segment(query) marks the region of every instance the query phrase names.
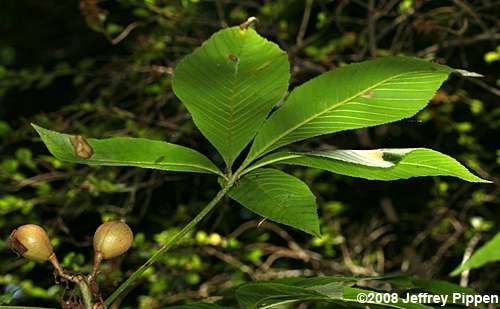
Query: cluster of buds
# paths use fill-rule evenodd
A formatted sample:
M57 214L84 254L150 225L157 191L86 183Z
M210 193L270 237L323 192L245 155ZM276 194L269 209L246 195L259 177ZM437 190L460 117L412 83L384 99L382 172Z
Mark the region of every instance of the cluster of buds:
M12 231L9 240L10 248L19 255L31 260L39 262L44 262L49 261L55 268L57 275L69 281L76 283L82 292L85 308L101 308L99 304L92 302L92 294L96 294L95 291L91 292L88 288L96 286L95 282L102 260L112 259L119 256L128 251L132 244L133 240L133 234L129 226L125 223L121 221L110 221L100 225L95 232L93 240L94 254L94 263L92 273L87 277L80 274L73 274L65 271L60 265L54 252L53 247L45 230L41 227L34 224L29 224L23 225Z

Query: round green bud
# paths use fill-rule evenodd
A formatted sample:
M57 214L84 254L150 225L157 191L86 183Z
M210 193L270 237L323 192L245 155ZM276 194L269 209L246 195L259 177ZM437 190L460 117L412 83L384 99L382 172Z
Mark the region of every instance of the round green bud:
M18 254L28 259L40 262L46 262L53 253L53 248L46 232L42 227L34 224L25 224L13 230L9 238L9 244L11 249Z
M131 229L126 223L119 221L110 221L100 225L95 232L93 243L95 252L101 255L103 259L110 259L121 255L127 251L131 247L133 240L133 234Z

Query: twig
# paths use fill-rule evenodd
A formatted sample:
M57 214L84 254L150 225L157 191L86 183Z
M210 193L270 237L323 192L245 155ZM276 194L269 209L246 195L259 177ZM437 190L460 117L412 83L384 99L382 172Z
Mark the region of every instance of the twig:
M298 269L294 270L268 270L262 273L260 273L256 274L257 281L258 280L266 280L285 278L303 276L308 276L315 275L315 272L309 269Z
M225 15L223 5L220 0L216 0L215 3L218 17L219 17L220 26L223 28L227 28L228 26L228 24L225 18Z
M454 245L461 235L464 233L464 229L461 223L454 218L449 218L451 224L455 230L451 236L447 237L447 239L440 247L437 251L435 255L431 258L432 263L434 264L441 260L443 256L447 253L449 248Z
M85 307L87 309L100 308L98 307L94 307L93 299L91 291L89 286L89 282L85 276L78 274L69 274L62 269L59 263L55 254L52 254L49 258L49 260L55 269L58 276L76 284L79 288L80 292L81 292Z
M417 56L421 57L427 54L437 52L441 48L451 47L455 46L464 45L468 45L483 41L496 41L500 40L500 33L483 33L476 36L469 38L463 38L452 40L444 40L439 43L430 46L424 49L417 53Z
M475 19L480 26L484 32L489 33L490 30L487 25L483 22L478 14L466 3L462 1L458 0L454 0L453 2L458 6L460 7Z
M494 87L489 85L485 82L476 78L465 78L469 81L484 89L497 96L500 96L500 89Z
M310 17L312 7L313 3L313 0L307 0L305 4L305 6L303 16L296 40L296 43L299 48L304 45L303 44L303 40L306 32Z
M480 233L476 234L471 238L467 244L463 257L462 262L462 264L466 262L471 256L475 248L479 242L481 238L481 237ZM469 286L468 285L469 276L470 272L470 269L467 269L461 273L460 286L465 287Z
M237 268L241 271L247 274L253 279L255 279L253 275L252 269L247 265L246 265L234 257L228 254L219 251L214 248L208 246L203 248L204 251L208 254L214 256L219 259L230 265L232 265Z
M133 30L142 24L141 22L134 22L130 24L116 37L111 39L111 43L114 45L118 44L120 42L126 38Z
M375 22L375 5L374 0L369 0L368 7L368 17L367 15L368 23L368 28L367 30L368 34L368 38L370 53L371 57L376 57L376 53L377 47L375 32L376 32L375 27L376 27Z

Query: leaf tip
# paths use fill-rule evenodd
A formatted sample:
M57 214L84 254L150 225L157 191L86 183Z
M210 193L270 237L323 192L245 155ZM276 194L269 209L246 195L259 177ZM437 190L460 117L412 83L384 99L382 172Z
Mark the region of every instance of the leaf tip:
M475 175L472 173L470 173L470 177L466 179L467 178L461 178L469 182L478 183L490 183L488 184L494 183L494 182L480 177Z
M35 130L36 132L40 134L40 131L44 129L43 128L34 123L30 123L30 124Z
M310 232L310 234L314 236L315 237L321 238L322 236L322 234L320 230L319 225L316 230L315 228L315 230Z
M466 71L468 70L459 69L455 69L454 72L462 76L467 77L484 77L484 75L474 72Z
M480 178L480 181L477 182L481 183L485 183L491 184L495 183L492 181Z
M47 137L49 130L38 125L34 123L29 123L41 138L43 142L44 141L45 143L45 138Z
M463 270L461 266L458 267L449 274L449 276L453 277L458 276L461 272L465 270L464 268Z

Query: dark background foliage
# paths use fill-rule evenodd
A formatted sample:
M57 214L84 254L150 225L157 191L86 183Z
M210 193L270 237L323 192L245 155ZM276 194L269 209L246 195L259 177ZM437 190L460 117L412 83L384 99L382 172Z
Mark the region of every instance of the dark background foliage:
M253 279L264 280L283 277L345 274L370 275L402 272L424 278L448 280L486 292L500 291L498 262L453 279L448 276L464 256L493 236L499 225L499 175L500 80L498 76L500 55L500 2L491 0L479 1L311 1L196 0L42 1L3 1L0 16L0 240L0 302L55 306L65 287L55 285L50 266L17 258L7 249L6 238L14 227L29 222L43 225L51 235L62 264L81 272L90 270L92 234L98 225L109 218L125 218L137 235L131 252L107 264L102 281L106 295L136 268L168 237L192 218L215 193L219 184L210 176L161 172L131 168L91 167L63 163L51 157L30 126L30 121L51 129L95 137L123 135L165 140L198 149L220 164L222 160L194 126L189 115L171 91L171 75L176 63L220 28L239 24L250 16L257 16L256 30L288 52L292 66L291 88L337 66L378 56L403 54L423 58L486 75L478 79L451 76L427 108L411 119L389 125L326 136L293 146L302 150L332 145L339 148L430 147L457 158L480 176L495 181L492 185L470 184L451 178L419 178L391 183L349 178L311 169L286 167L288 171L306 180L317 197L323 235L320 239L270 222L257 223L262 219L233 202L225 201L184 242L168 254L119 300L127 308L153 308L216 296L222 290Z

